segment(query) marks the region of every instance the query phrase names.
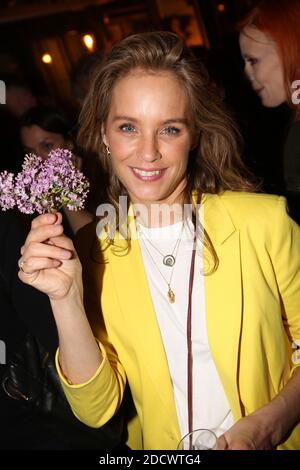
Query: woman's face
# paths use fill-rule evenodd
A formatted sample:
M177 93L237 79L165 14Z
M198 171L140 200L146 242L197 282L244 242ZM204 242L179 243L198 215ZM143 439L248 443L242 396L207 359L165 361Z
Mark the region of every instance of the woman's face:
M245 72L251 83L252 87L261 99L263 105L267 107L276 107L287 101L286 91L284 81L284 75L282 63L277 50L276 44L271 38L261 31L254 27L249 26L244 29L240 36L240 49L245 62Z
M59 148L70 148L70 142L66 139L60 134L46 131L36 125L34 125L27 127L21 127L21 139L24 150L27 154L32 153L40 157L44 160L46 160L50 151Z
M108 117L103 133L103 141L110 149L113 168L118 178L126 188L132 201L136 203L149 204L157 202L171 204L180 201L186 181L186 173L189 153L192 143L188 110L188 99L182 87L175 77L169 73L152 73L141 70L135 70L118 81L114 88Z

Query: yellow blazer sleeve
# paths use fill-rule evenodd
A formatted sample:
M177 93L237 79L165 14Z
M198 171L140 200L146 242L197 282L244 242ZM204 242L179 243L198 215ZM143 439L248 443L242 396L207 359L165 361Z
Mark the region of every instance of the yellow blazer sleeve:
M59 348L56 354L56 366L64 392L73 412L78 419L91 427L99 428L111 419L118 407L118 394L115 389L116 383L114 373L107 358L104 348L99 344L104 359L101 365L92 377L86 382L81 384L71 385L66 379L60 367L59 360Z
M125 371L111 342L104 322L101 310L101 298L103 283L103 279L106 267L106 261L99 246L99 242L96 236L96 229L94 224L90 224L80 231L76 242L76 246L83 268L84 301L86 314L103 355L103 362L92 378L85 383L77 385L70 385L64 377L59 365L59 354L56 355L56 365L65 394L74 414L83 422L91 427L101 427L115 415L122 401L126 383ZM111 301L112 315L116 304L114 300L114 292L111 292Z
M296 340L300 346L300 333L300 228L288 215L286 211L286 200L283 198L279 198L279 209L277 212L277 219L274 220L274 229L272 233L271 244L271 257L273 262L280 294L282 301L284 326L291 343ZM295 350L291 347L291 361L292 373L296 367L300 365L300 361L295 361Z

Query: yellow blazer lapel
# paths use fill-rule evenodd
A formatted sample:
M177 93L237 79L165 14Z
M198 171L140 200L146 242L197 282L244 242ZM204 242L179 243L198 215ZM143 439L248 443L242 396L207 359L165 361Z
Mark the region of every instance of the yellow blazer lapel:
M228 213L219 196L215 195L206 195L203 200L204 216L204 226L213 244L219 259L218 269L211 274L205 276L205 285L206 307L208 338L212 354L219 373L235 419L241 418L241 409L235 409L233 403L239 403L238 382L238 363L242 318L242 294L239 232L235 227Z
M111 252L109 256L109 262L114 279L118 286L117 293L119 297L119 302L124 315L131 326L132 336L132 340L136 342L139 355L144 362L145 372L151 377L154 386L157 390L157 395L162 400L164 409L169 411L170 425L174 424L174 429L169 429L179 436L179 431L175 403L173 396L173 390L166 356L162 341L148 284L147 278L145 273L139 244L136 238L135 229L131 223L131 231L132 237L130 251L127 256L116 256ZM129 270L129 265L132 275L128 276Z

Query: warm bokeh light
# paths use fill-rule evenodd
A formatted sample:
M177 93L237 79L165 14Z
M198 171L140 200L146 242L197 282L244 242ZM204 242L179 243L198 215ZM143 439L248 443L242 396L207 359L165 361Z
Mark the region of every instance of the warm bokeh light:
M82 38L85 45L90 51L93 51L94 49L95 44L95 40L93 36L90 34L85 34Z
M49 64L52 63L52 58L50 54L46 53L42 56L42 60L45 64Z
M218 4L217 8L220 13L224 13L226 9L225 5L223 3L219 3L221 4Z

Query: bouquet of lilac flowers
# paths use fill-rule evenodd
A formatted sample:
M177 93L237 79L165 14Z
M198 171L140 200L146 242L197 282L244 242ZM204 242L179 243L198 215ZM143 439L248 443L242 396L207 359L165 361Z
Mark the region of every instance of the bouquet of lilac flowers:
M77 211L84 208L84 202L87 196L89 184L87 180L81 172L76 168L72 162L72 154L69 150L63 149L57 149L50 152L48 158L44 161L39 157L32 154L26 156L21 171L15 178L14 184L12 174L5 173L5 181L0 179L0 206L5 210L16 205L20 211L27 214L53 212L58 211L65 206L69 209ZM11 198L7 199L10 192Z

